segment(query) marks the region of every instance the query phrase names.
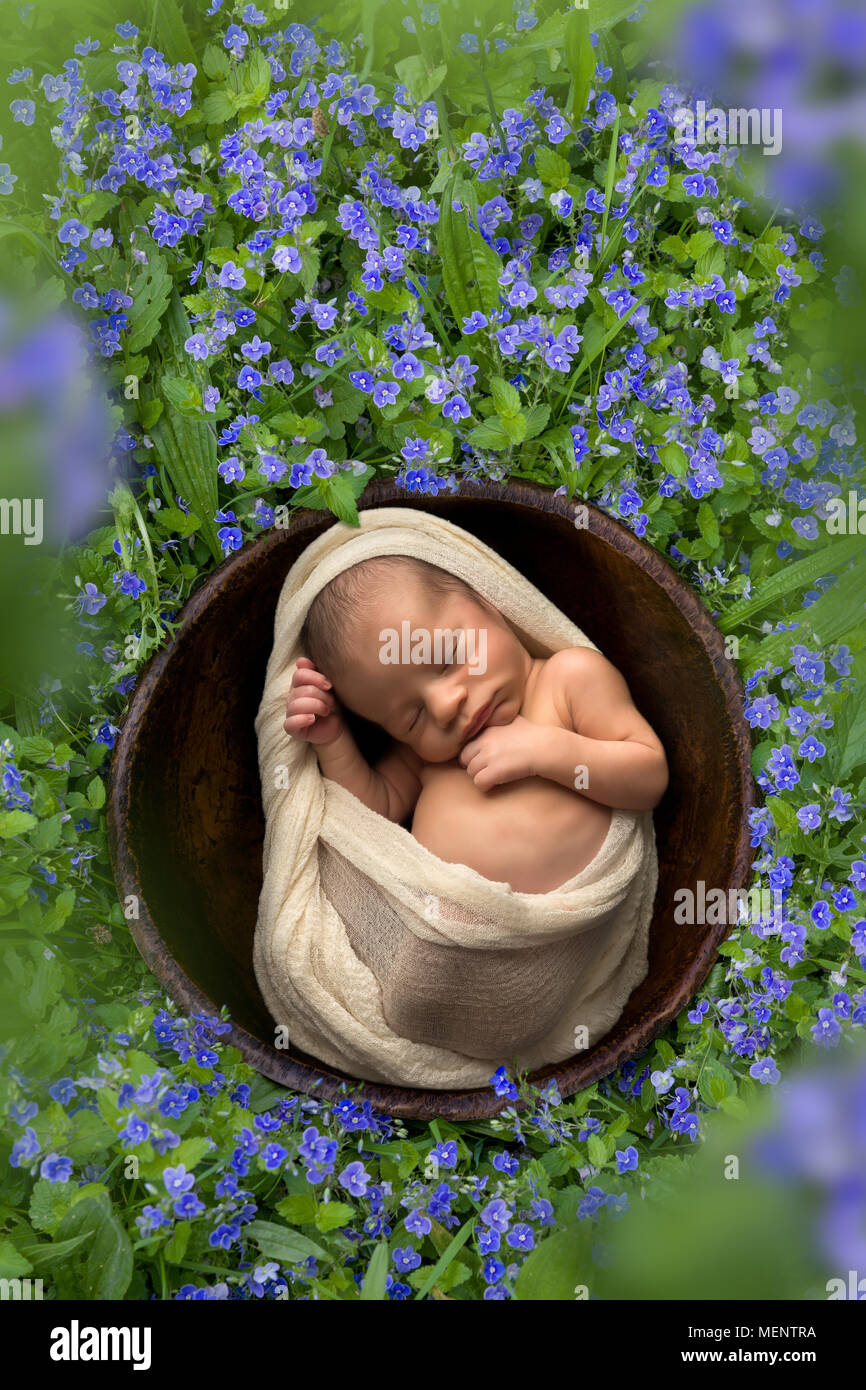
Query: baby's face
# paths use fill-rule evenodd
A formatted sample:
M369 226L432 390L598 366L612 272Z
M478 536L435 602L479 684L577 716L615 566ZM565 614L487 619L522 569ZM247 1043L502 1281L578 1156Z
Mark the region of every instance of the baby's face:
M425 762L438 763L455 759L463 746L485 726L509 724L521 710L531 657L501 616L479 598L459 591L440 596L424 589L423 580L400 579L400 591L373 599L353 623L351 646L341 670L331 677L339 700L350 709L384 728L391 736L412 748Z

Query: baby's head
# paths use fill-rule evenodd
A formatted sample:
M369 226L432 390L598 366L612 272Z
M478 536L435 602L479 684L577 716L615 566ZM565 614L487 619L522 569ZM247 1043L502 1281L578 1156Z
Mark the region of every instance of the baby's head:
M321 590L312 603L300 635L301 649L330 680L341 703L414 749L425 762L444 762L455 758L465 742L487 724L510 724L521 708L531 657L498 611L461 579L426 561L398 555L370 558L345 570Z

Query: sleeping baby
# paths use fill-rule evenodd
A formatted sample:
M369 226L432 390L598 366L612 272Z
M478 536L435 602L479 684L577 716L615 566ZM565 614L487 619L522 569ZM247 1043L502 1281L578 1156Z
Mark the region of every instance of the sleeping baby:
M597 854L608 835L613 808L638 811L655 808L667 787L668 768L662 743L634 705L623 677L601 654L589 648L569 648L545 658L533 657L500 612L459 578L425 561L397 555L367 559L342 572L313 599L300 638L305 656L298 661L286 707L285 732L313 744L323 776L337 782L375 812L401 824L412 814L411 835L440 859L466 866L521 893L546 894L575 877ZM361 754L342 713L344 707L381 726L394 742L372 768Z

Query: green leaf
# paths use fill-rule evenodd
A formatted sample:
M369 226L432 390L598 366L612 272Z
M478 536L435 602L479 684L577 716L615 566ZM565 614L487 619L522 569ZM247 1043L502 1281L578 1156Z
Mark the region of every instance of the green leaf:
M87 798L90 805L95 809L99 809L105 804L106 796L105 787L101 778L96 776L88 783L87 790Z
M148 257L148 263L131 285L132 304L127 312L130 324L130 332L125 347L129 354L139 353L151 343L158 332L161 320L167 307L172 290L172 282L165 258L157 250L151 250Z
M170 403L152 428L151 437L158 453L165 465L174 488L202 521L202 533L215 558L220 561L224 558L213 518L217 509L217 452L215 435L207 423L189 419L180 414ZM190 335L190 324L177 291L173 291L160 336L160 350L169 376L183 377L188 361L183 345Z
M172 65L181 62L197 65L198 55L189 35L178 0L154 0L154 17L160 42L164 49L166 61Z
M201 524L200 518L191 512L187 513L178 508L161 507L155 515L155 519L161 528L165 529L168 533L175 533L182 537L186 537L195 532Z
M160 382L160 390L170 404L182 414L191 415L200 409L202 404L202 396L196 384L190 378L162 375Z
M597 61L612 69L611 76L604 85L613 94L617 101L624 101L628 92L628 76L622 50L616 36L603 28L599 33L596 54Z
M545 403L539 403L529 409L524 416L525 426L525 439L532 439L544 430L549 420L551 411L550 406Z
M318 485L325 503L342 523L355 527L360 526L355 493L345 472L339 472L324 480L320 480Z
M583 1285L590 1289L592 1265L588 1248L585 1223L577 1223L566 1229L557 1231L546 1237L528 1256L521 1268L515 1283L515 1297L520 1301L574 1301L576 1287Z
M0 812L0 837L6 839L22 834L37 824L37 817L31 813L20 810L10 810Z
M318 1230L324 1234L340 1226L348 1225L353 1219L355 1215L355 1209L348 1204L337 1201L332 1201L320 1204L315 1216L315 1224Z
M538 145L535 154L535 166L538 176L544 184L555 189L564 189L571 178L571 167L568 161L545 145Z
M473 1232L477 1219L474 1213L467 1220L442 1252L439 1259L419 1287L415 1295L416 1299L423 1299L432 1288L436 1285Z
M245 1227L245 1234L252 1237L265 1257L287 1265L302 1263L311 1255L326 1260L330 1258L325 1250L309 1238L290 1228L276 1223L256 1220Z
M299 1193L288 1196L276 1204L276 1211L291 1225L301 1225L310 1224L315 1220L318 1204L315 1196L311 1193Z
M604 1140L598 1134L591 1134L588 1139L587 1144L587 1149L589 1158L592 1165L598 1168L603 1167L607 1161L608 1157L608 1149Z
M227 53L220 45L210 44L205 47L202 59L202 66L207 76L214 80L227 77L231 70L231 63Z
M445 291L458 327L462 329L462 320L477 309L489 316L499 306L500 292L498 277L502 272L502 263L497 253L485 241L477 230L478 222L477 196L472 184L456 171L444 190L439 212L438 245ZM472 213L474 226L469 227L468 210ZM461 205L459 212L453 205L457 200Z
M360 1297L363 1302L372 1300L381 1301L385 1299L389 1257L389 1247L387 1241L382 1241L377 1244L365 1275L361 1289Z
M222 125L235 114L235 104L228 92L220 90L211 93L202 101L201 106L202 115L207 125Z
M519 414L521 406L520 396L516 388L502 377L494 376L490 378L490 390L499 416L504 420Z
M605 263L612 257L613 245L607 241L607 228L611 205L618 155L618 138L620 123L620 111L618 111L612 128L605 184L604 207L600 237L600 243L602 247L601 264Z
M187 1249L192 1229L191 1223L187 1221L178 1223L164 1249L164 1255L167 1262L172 1263L180 1263L183 1259Z
M50 739L40 736L28 736L21 739L20 748L20 756L38 764L43 764L52 758L54 751L54 746Z
M588 10L572 9L565 21L564 40L566 59L572 82L570 96L569 114L575 126L581 124L586 108L588 96L596 64L596 60L590 38L590 24ZM593 10L593 28L597 27Z
M802 611L802 616L814 630L821 643L826 646L862 629L866 620L866 552L861 543L860 550L855 564L838 577L837 581L806 609Z
M694 270L694 278L700 283L710 279L714 276L721 274L725 267L724 250L719 243L707 250L698 258Z
M710 248L716 244L716 239L712 231L704 229L692 234L686 244L686 248L689 256L696 260Z
M447 64L440 65L431 70L421 56L415 55L398 61L394 66L398 76L407 89L413 101L417 103L427 101L439 87L446 76L448 71Z
M854 662L853 673L857 682L855 691L847 697L837 718L834 731L835 745L834 780L838 782L848 778L866 763L866 652L860 652ZM773 804L779 799L773 797Z
M715 550L719 543L719 532L717 520L708 502L704 500L700 504L697 515L698 526L702 536L710 547L710 551Z
M688 458L681 446L675 443L670 443L659 449L659 456L662 467L675 476L684 477L688 471Z
M0 1239L0 1278L7 1279L19 1278L28 1275L34 1267L27 1258L7 1239Z
M739 1120L749 1120L751 1112L745 1102L737 1095L731 1094L722 1098L720 1104L722 1111L730 1115Z
M268 429L283 437L293 437L298 434L309 436L315 433L319 425L315 418L311 416L300 416L294 412L288 411L282 411L267 420Z
M591 10L594 30L601 30L611 28L634 12L634 5L627 0L591 0Z
M76 1203L59 1224L55 1233L58 1243L81 1236L89 1237L77 1247L72 1260L67 1262L55 1272L58 1297L65 1298L76 1296L98 1300L122 1299L132 1278L133 1262L132 1251L128 1236L107 1198L89 1197Z
M88 745L85 756L88 766L94 770L101 766L104 761L108 751L106 744L94 741Z
M485 422L473 429L468 436L470 443L475 447L479 449L500 450L506 448L510 442L510 436L503 426L495 420Z
M659 243L659 247L660 251L671 255L681 264L685 263L689 258L689 253L685 244L679 235L669 235Z
M86 1233L63 1241L32 1241L18 1245L19 1253L30 1261L34 1270L48 1272L55 1265L65 1263L74 1250L80 1246L88 1238Z
M242 104L260 105L266 98L270 90L272 74L268 60L264 52L258 48L254 48L243 66L241 84L242 91L250 100Z
M141 1176L148 1181L161 1180L166 1167L174 1168L181 1165L190 1173L212 1151L211 1142L207 1136L195 1135L182 1140L180 1144L162 1155L156 1155L151 1160L140 1163ZM148 1059L152 1072L153 1066L152 1059Z
M508 436L511 444L518 444L524 441L525 435L525 419L521 413L514 416L507 416L500 421Z
M116 1139L116 1130L111 1128L99 1115L89 1110L83 1109L72 1115L72 1131L70 1137L64 1142L63 1151L76 1165L90 1163L97 1157L105 1153Z
M862 552L862 538L854 536L844 538L781 569L758 587L758 591L749 597L736 603L717 620L722 631L727 632L740 625L756 613L797 589L805 590L819 577L835 572L846 562Z

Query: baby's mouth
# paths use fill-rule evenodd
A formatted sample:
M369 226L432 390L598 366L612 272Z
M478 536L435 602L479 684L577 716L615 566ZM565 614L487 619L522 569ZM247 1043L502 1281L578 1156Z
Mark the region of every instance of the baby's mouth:
M493 701L491 700L484 705L476 714L466 728L461 740L464 744L478 733L490 717L493 711Z

